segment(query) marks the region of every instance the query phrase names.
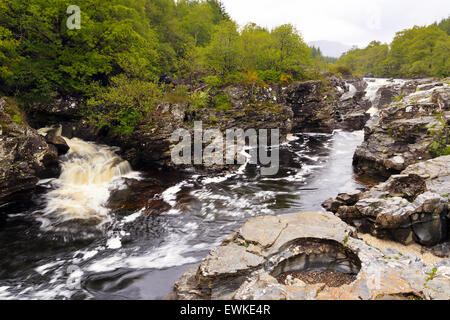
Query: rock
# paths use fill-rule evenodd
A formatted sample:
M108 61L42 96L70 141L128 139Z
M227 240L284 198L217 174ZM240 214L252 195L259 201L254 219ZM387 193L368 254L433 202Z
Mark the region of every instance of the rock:
M441 157L411 165L400 174L391 176L387 181L376 186L364 193L359 195L359 200L355 203L343 201L350 197L346 194L341 194L335 199L329 199L323 204L324 208L331 211L348 223L355 226L362 232L369 232L373 235L382 238L387 238L407 244L414 242L427 246L433 246L443 241L447 241L449 234L449 223L448 210L449 202L448 192L450 188L450 155Z
M353 163L358 173L362 173L373 176L381 176L387 178L391 175L399 173L411 164L430 159L439 155L434 143L441 140L445 141L450 121L450 111L449 107L450 95L450 86L435 86L427 91L419 91L409 95L398 102L393 103L382 110L378 116L374 116L366 125L364 142L355 152Z
M389 104L394 101L394 98L398 95L398 91L393 87L387 86L383 87L381 87L377 92L375 100L373 104L375 107L379 108Z
M49 103L37 103L29 105L28 112L35 128L57 124L62 126L62 136L69 138L78 137L82 139L119 147L121 157L130 162L134 169L143 169L157 167L192 170L192 166L175 165L171 160L171 150L175 144L169 140L176 129L187 129L192 135L194 121L202 121L204 128L215 128L224 132L228 129L239 128L244 130L251 129L279 129L281 142L285 141L286 137L292 130L308 132L325 132L330 133L337 129L354 130L361 130L370 116L365 113L369 106L363 99L366 82L361 79L353 79L346 82L337 78L330 78L329 81L315 81L297 82L284 86L273 84L267 87L253 87L242 85L232 85L216 90L203 91L209 96L208 105L204 107L192 106L189 101L177 103L162 101L148 114L136 124L133 132L126 134L120 133L106 126L100 128L80 117L79 111L83 102L72 98L58 98ZM195 164L194 169L206 173L215 173L236 169L232 166L222 165L205 166ZM67 148L61 139L50 135L47 142L56 146L60 154L67 152ZM227 96L230 103L226 107L218 108L214 105L214 97L220 95ZM344 95L348 95L348 99L340 99Z
M59 172L58 156L56 148L49 145L37 132L22 121L13 121L12 115L19 115L18 110L13 103L9 103L8 99L2 98L0 104L0 194L0 205L15 198L19 199L18 195L28 194L29 192L33 191L38 181L42 178L56 177Z
M57 97L46 102L38 102L30 103L27 107L27 113L32 122L29 124L37 128L59 124L62 122L81 118L80 109L84 102L76 97Z
M415 256L388 249L378 249L357 238L354 230L332 214L310 212L273 217L259 217L248 220L239 231L229 238L220 246L212 250L198 268L189 270L177 282L174 287L174 298L179 299L288 300L371 300L396 296L423 299L441 299L450 296L450 276L447 272L447 264L438 264L434 266L426 266L424 262ZM353 280L332 288L324 283L308 283L292 276L297 273L314 271L316 273L327 272L331 270L337 275L341 274ZM285 282L276 279L285 274Z
M58 135L57 129L52 129L54 130L49 131L45 137L46 142L49 144L53 145L57 148L58 152L59 155L63 155L67 153L68 152L70 148L62 136Z
M353 191L346 193L341 193L337 196L337 200L347 205L353 205L357 203L360 199L362 195L362 191L356 190L357 191Z
M329 198L322 203L322 207L323 207L328 211L333 212L337 212L340 207L345 205L346 204L342 202L334 199L335 198Z

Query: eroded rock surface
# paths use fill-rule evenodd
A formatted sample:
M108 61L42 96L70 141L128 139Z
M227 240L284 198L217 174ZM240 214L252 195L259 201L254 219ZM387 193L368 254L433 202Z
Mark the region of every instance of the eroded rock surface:
M7 98L0 98L0 205L11 200L14 196L28 192L34 189L40 178L46 178L58 175L59 166L58 163L58 152L55 146L47 144L44 138L38 134L35 130L28 126L21 117L19 110L5 99Z
M336 199L330 199L324 202L323 206L329 211L336 213L338 217L355 226L360 230L381 238L388 238L407 244L415 241L426 246L433 246L447 240L449 236L449 202L450 180L450 156L443 156L430 160L411 165L400 174L391 176L387 181L376 186L364 193L357 191L339 195Z
M368 121L365 128L365 141L355 152L353 163L358 172L376 176L380 175L387 178L392 174L397 174L412 164L430 159L448 152L450 139L448 127L450 120L450 111L449 107L450 97L450 87L443 83L433 83L431 88L417 91L383 109Z
M175 285L174 294L177 299L222 299L251 300L271 299L280 300L298 300L311 299L316 300L337 299L372 300L390 296L412 297L420 299L446 299L450 294L450 276L447 264L441 263L435 266L427 266L416 256L403 254L392 250L380 249L369 245L358 238L354 229L332 214L308 212L281 216L256 217L246 222L240 230L223 242L221 246L213 249L199 267L190 270L183 275ZM355 281L336 287L329 287L323 283L307 284L299 279L294 279L288 276L286 283L280 283L276 277L290 272L325 271L330 270L353 276Z

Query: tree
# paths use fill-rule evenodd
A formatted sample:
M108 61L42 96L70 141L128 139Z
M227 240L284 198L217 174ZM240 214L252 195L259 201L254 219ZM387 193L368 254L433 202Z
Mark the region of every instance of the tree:
M448 18L441 20L439 24L437 24L437 27L446 32L448 36L449 34L450 36L450 15Z
M231 21L223 21L216 27L210 44L205 49L205 61L208 67L215 73L223 76L228 73L234 72L240 69L241 63L239 55L239 35L236 24Z
M303 40L296 28L289 24L285 24L274 29L271 33L274 40L274 46L276 59L274 65L275 69L284 72L293 74L295 78L303 77L305 74L307 66L312 63L312 54L310 49Z

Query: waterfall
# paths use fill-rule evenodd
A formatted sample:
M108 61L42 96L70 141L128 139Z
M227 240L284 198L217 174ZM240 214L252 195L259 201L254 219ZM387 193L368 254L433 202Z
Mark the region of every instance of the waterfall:
M115 152L114 148L84 141L77 138L70 139L63 137L70 148L69 153L61 158L61 173L59 178L51 180L49 184L52 190L45 195L45 208L41 210L38 220L42 222L42 229L47 230L65 230L64 225L69 222L81 222L100 227L111 221L109 210L106 206L112 190L123 188L125 184L124 178L139 179L139 173L133 171L129 163L120 158ZM51 128L44 128L37 131L44 136ZM57 134L62 133L59 128Z

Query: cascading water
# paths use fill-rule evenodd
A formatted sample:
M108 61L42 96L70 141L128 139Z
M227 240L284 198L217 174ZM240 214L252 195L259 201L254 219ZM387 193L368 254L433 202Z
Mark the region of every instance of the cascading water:
M378 111L378 107L374 105L375 101L376 101L378 90L384 86L400 86L408 80L396 79L374 78L365 78L365 80L368 85L365 91L366 93L365 98L372 103L372 107L367 111L371 116L375 115Z
M61 158L62 173L58 179L40 182L49 189L41 198L43 205L36 208L8 213L4 228L0 230L0 298L46 299L63 298L115 298L160 299L168 293L179 276L202 260L212 248L238 229L249 218L255 216L321 210L321 202L337 193L365 186L353 174L352 159L355 149L363 140L363 133L337 131L332 134L297 134L290 137L289 142L280 146L280 172L274 177L261 176L257 166L249 164L240 168L236 173L213 177L192 176L180 182L180 177L172 177L170 172L151 177L157 180L161 191L148 195L148 200L164 203L167 207L160 216L145 215L142 210L127 211L109 208L108 201L114 190L126 188L125 178L129 178L142 186L147 182L145 175L132 171L129 164L116 155L115 149L76 139L65 139L70 148L69 153ZM79 234L91 226L102 231L85 241L55 241L53 235L61 231ZM367 98L371 99L387 80L369 82ZM80 286L75 288L68 286L68 281L80 280ZM43 135L49 128L40 131ZM22 257L18 264L17 255Z
M123 160L115 153L113 148L99 145L76 138L70 139L64 138L70 149L68 154L61 158L61 174L59 178L46 182L52 190L45 195L45 208L40 212L38 220L42 222L42 229L63 231L66 223L71 222L85 223L99 228L112 221L106 204L110 196L111 191L122 187L124 178L139 179L139 173L133 171L129 163ZM38 131L43 135L52 128L44 128ZM61 135L61 129L56 133Z

